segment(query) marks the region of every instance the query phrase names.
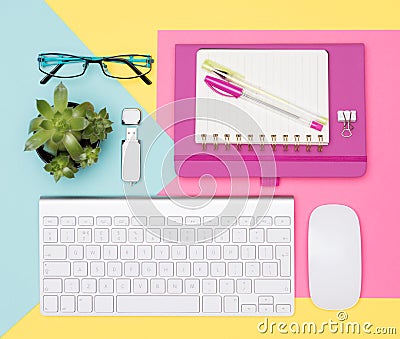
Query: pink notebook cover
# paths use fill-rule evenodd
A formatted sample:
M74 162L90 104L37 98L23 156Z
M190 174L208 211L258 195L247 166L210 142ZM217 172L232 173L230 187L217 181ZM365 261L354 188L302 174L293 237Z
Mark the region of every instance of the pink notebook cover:
M231 45L189 44L181 45L177 44L175 50L175 101L196 97L196 54L199 49L207 48L212 49L306 49L327 50L329 57L329 94L330 140L329 145L323 147L323 152L317 152L317 146L312 146L311 152L307 152L305 146L300 146L299 151L295 151L293 145L289 145L288 151L284 151L282 145L278 145L274 154L276 168L275 177L359 177L365 173L367 160L365 135L366 125L364 68L364 44L283 44ZM217 177L235 176L266 177L265 173L272 173L267 167L271 166L266 156L264 164L262 153L257 152L257 156L247 147L242 147L241 152L227 152L223 146L213 151L212 145L208 145L207 152L202 152L201 144L196 144L194 139L196 110L195 105L177 104L175 110L174 140L175 144L174 153L175 169L178 175L184 177L200 177L207 174ZM351 138L342 138L341 133L344 124L337 121L337 111L351 109L357 111L357 120L354 124L353 134Z

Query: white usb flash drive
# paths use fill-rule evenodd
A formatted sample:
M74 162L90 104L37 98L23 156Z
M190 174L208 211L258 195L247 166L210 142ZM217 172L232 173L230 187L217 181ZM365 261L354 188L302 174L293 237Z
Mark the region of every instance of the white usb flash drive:
M137 128L127 128L126 139L122 144L122 180L126 182L135 183L140 180L141 154L140 149L140 142L137 135Z

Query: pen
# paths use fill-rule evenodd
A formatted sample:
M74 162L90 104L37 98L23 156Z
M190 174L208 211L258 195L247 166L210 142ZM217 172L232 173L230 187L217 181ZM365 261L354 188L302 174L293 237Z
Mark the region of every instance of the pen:
M201 66L206 70L217 75L222 79L242 87L250 91L259 96L261 96L263 101L275 107L275 109L279 108L289 113L291 112L298 117L302 117L307 120L314 120L322 125L326 125L328 121L326 117L313 113L284 99L274 95L268 92L245 81L245 77L237 72L232 70L209 59L206 59Z
M207 75L204 80L207 85L215 92L223 96L237 98L241 98L258 105L264 108L268 108L281 115L285 117L289 118L310 128L318 131L322 130L323 126L320 122L303 117L290 112L279 107L277 107L263 100L255 95L249 91L241 87L219 78L214 77Z

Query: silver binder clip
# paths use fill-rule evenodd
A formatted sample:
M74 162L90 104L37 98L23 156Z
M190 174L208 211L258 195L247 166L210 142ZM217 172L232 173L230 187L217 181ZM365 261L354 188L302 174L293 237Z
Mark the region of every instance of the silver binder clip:
M343 129L341 133L342 137L347 138L351 137L352 135L352 131L355 127L351 123L356 121L356 111L354 110L339 110L338 113L338 120L339 122L343 122Z

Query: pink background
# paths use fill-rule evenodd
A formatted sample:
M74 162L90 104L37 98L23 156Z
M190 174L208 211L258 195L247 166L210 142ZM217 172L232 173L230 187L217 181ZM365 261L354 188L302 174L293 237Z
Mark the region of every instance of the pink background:
M357 212L361 225L363 261L363 276L361 297L400 297L400 245L400 218L397 204L400 188L398 174L400 167L397 131L400 127L399 99L400 95L400 31L235 31L234 33L226 31L159 31L158 40L158 57L157 106L162 106L174 100L174 44L195 43L259 44L266 43L365 43L366 75L367 148L367 173L361 178L341 178L331 179L283 178L275 191L275 195L293 195L295 199L295 219L296 269L295 276L297 297L309 297L307 259L307 239L308 219L313 209L320 205L330 203L338 203L350 206ZM200 179L176 178L166 189L170 195L183 193L193 195L210 192L215 189L217 195L229 195L231 184L241 187L246 194L272 193L270 188L260 188L258 179ZM172 126L173 116L157 116L157 120L162 127Z

